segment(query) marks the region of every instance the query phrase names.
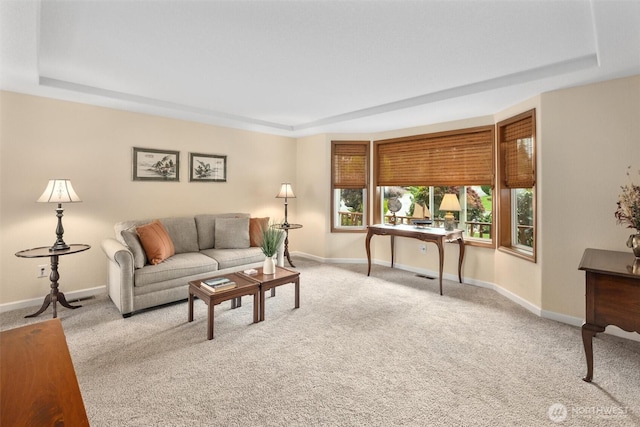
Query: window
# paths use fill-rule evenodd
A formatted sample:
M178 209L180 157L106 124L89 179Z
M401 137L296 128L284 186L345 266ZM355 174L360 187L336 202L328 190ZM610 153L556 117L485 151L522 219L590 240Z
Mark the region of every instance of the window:
M398 223L409 223L411 218L422 215L426 207L435 226L443 227L445 213L438 210L443 196L447 193L455 193L460 201L461 211L453 213L459 228L466 230L465 240L471 244L494 247L493 210L494 156L494 125L379 141L375 142L374 156L376 200L374 222L387 222L392 213L388 211L388 198L393 197L399 198L403 205L400 216L397 212Z
M388 208L388 202L390 198L398 198L403 206L396 214L396 220L398 224L411 224L411 220L415 219L430 218L433 222L431 226L443 228L446 211L440 211L439 209L443 196L449 192L457 195L462 211L453 213L455 220L455 227L466 231L464 240L475 243L485 243L491 245L493 229L492 224L493 213L492 192L491 186L408 186L406 187L383 187L381 192L382 198L380 215L383 223L390 223L393 214Z
M536 182L535 161L535 109L498 123L497 128L499 150L498 181L499 207L499 228L498 233L499 249L531 261L536 262L536 233L535 186Z
M368 224L367 203L368 188L369 153L370 145L369 141L332 141L331 150L331 162L332 176L331 189L332 193L331 202L332 221L331 226L332 232L365 231Z

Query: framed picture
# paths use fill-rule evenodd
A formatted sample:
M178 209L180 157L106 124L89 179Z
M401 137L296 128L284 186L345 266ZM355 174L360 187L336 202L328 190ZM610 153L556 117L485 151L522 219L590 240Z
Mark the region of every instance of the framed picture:
M190 153L190 166L189 181L194 182L227 182L227 156L221 155L216 155L197 153Z
M133 147L133 181L179 181L179 151L161 150Z

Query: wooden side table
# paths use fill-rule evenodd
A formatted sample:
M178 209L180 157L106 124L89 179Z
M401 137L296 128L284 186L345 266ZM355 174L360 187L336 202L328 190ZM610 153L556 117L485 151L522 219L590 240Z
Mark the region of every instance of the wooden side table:
M42 307L35 313L24 317L35 317L44 312L51 304L53 308L53 318L57 318L57 310L56 303L59 302L63 306L67 308L74 309L81 307L80 305L72 305L68 303L63 293L58 290L59 285L58 281L60 277L58 271L59 256L74 254L88 250L92 246L84 244L71 244L68 249L56 250L51 250L50 247L41 247L20 251L15 254L17 257L28 258L50 257L51 265L50 282L51 280L51 289L50 293L46 295Z
M614 325L628 332L640 332L640 272L636 267L640 267L640 263L631 252L620 252L587 248L584 253L578 269L586 272L586 303L585 322L582 326L582 337L587 366L587 373L583 380L591 383L593 376L593 348L592 339L597 333L604 332L607 325Z
M9 330L0 332L0 366L2 390L0 397L0 426L90 426L74 368L60 320L52 319Z
M284 255L287 259L291 267L296 267L292 263L289 252L288 247L289 240L288 239L289 230L295 229L299 229L303 227L301 224L286 224L288 225L281 224L277 224L272 227L285 231L284 251Z
M217 277L223 277L219 275L207 278L188 282L189 286L188 291L188 322L192 322L194 318L194 296L200 299L208 305L207 314L207 339L211 341L214 337L214 306L228 300L232 300L232 308L236 307L234 303L240 300L241 297L247 295L253 295L253 323L259 322L259 304L260 282L250 277L240 273L231 273L224 276L236 282L237 287L211 293L201 288L201 281Z

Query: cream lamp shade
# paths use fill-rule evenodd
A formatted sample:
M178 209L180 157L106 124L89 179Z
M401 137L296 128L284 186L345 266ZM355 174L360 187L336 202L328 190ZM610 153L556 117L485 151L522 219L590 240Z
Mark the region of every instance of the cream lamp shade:
M57 238L53 246L48 249L52 252L69 249L69 246L64 242L63 237L64 230L62 224L63 212L62 203L67 203L80 202L82 201L73 188L69 179L54 179L49 181L45 190L37 201L43 203L57 203L56 214L58 219L56 231Z
M461 210L460 204L456 195L454 194L445 194L442 200L439 210L448 212L444 216L445 221L444 225L446 231L453 231L454 227L454 217L452 212Z
M286 198L284 199L292 198L296 198L296 197L292 189L292 187L290 183L283 183L282 182L280 191L276 197L277 198Z
M48 182L46 189L37 201L38 202L64 203L75 202L81 202L80 198L74 190L69 179L53 179Z

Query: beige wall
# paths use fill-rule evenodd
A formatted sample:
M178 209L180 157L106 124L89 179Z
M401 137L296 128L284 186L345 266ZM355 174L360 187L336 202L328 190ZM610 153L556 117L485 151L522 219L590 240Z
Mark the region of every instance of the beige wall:
M279 219L283 217L283 200L275 198L281 182L290 181L296 186L296 145L294 139L231 129L7 92L0 92L1 165L0 228L1 236L0 269L0 304L43 297L49 290L49 280L36 278L37 265L47 263L48 259L25 259L14 257L15 252L28 248L52 245L55 239L55 205L35 203L50 178L70 178L83 203L64 204L65 214L63 221L66 243L86 243L93 246L88 252L62 257L60 261L61 289L66 292L101 286L106 284L106 261L100 247L101 239L113 235L113 225L116 221L202 213L240 211ZM131 178L131 154L133 146L180 151L180 182L134 182ZM228 183L189 183L188 178L188 152L228 155ZM296 205L292 202L289 213L295 218Z
M35 278L37 265L43 261L19 259L12 254L24 248L53 244L55 223L54 206L34 203L50 177L70 177L84 203L65 205L65 241L92 244L92 250L61 260L61 282L65 291L104 286L106 263L98 244L104 237L113 235L112 224L119 220L206 212L243 211L283 219L282 200L274 198L281 181L292 181L297 198L289 202L289 222L304 224L304 228L291 232L290 249L319 259L364 262L364 233L330 233L330 140L375 140L490 124L532 108L537 108L538 186L538 263L534 264L492 249L468 247L463 271L466 281L491 284L533 309L548 314L580 318L584 317L584 274L577 269L584 248L591 247L628 251L624 244L630 231L616 224L613 215L620 186L626 183L626 167L631 165L634 172L640 169L640 76L628 78L543 94L490 116L376 134L343 134L319 135L295 139L229 129L4 92L0 93L1 167L0 226L2 250L0 256L0 304L41 297L48 291L48 280ZM131 182L131 150L133 146L181 150L182 167L180 183ZM229 181L225 184L188 183L187 171L189 151L229 155ZM435 247L430 245L426 256L419 253L416 240L397 239L397 263L408 269L437 271ZM382 263L390 261L388 240L375 238L372 242L373 258ZM445 252L445 274L455 278L458 252L456 245L447 245Z
M577 270L585 247L597 248L629 252L624 243L632 230L616 224L614 213L621 185L628 184L627 167L631 165L636 185L640 182L640 105L640 76L628 78L543 94L541 98L542 143L538 177L541 182L540 196L542 207L540 214L544 224L540 253L542 257L542 307L546 310L580 317L584 317L584 272Z

